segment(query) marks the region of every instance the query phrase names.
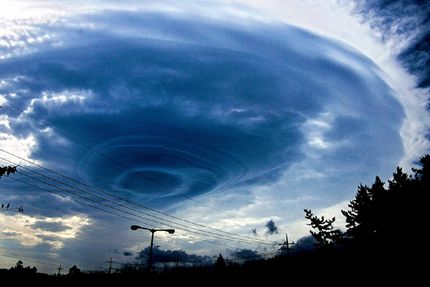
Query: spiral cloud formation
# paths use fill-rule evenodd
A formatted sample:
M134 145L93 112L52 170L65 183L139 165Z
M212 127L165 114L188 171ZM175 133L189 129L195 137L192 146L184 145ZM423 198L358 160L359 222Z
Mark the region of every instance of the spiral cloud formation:
M394 155L402 153L402 144L398 131L403 119L402 108L380 76L380 71L371 61L345 45L319 37L294 27L257 24L243 25L174 16L159 13L112 12L80 16L79 23L91 23L91 28L73 23L38 26L56 37L35 52L4 60L0 64L0 75L6 84L0 90L9 102L27 113L9 113L13 134L23 136L34 135L36 143L30 157L77 174L89 183L156 206L162 206L207 193L274 182L294 163L320 151L329 163L336 156L345 162L363 162L369 173L375 173ZM28 117L37 117L94 149L89 150L62 135L46 131L46 127ZM380 144L383 137L391 140Z

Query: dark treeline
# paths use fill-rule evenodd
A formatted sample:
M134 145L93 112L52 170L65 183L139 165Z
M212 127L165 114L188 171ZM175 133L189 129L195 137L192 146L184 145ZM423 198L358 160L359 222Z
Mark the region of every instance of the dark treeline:
M411 176L398 167L392 178L385 183L377 176L372 186L359 185L356 196L342 213L346 220L346 231L333 228L334 218L317 217L311 210L305 209L305 217L308 221L313 239L314 248L297 248L279 254L273 258L248 261L242 264L228 263L220 255L214 264L198 267L177 267L166 268L157 272L149 272L141 266L127 265L110 274L103 272L84 273L75 266L70 269L68 275L49 275L37 273L35 268L24 268L21 262L9 270L0 270L0 279L5 280L37 280L56 284L86 282L120 284L127 282L140 282L144 285L149 283L182 284L192 285L227 284L232 281L243 283L267 282L285 285L288 282L297 282L339 285L363 283L370 284L377 282L392 283L415 284L426 278L428 245L426 229L429 221L428 194L430 187L430 154L420 158L420 167L412 170Z

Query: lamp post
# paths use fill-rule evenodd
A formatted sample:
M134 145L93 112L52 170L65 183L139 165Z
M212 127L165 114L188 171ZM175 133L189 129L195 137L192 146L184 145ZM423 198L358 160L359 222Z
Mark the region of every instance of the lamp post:
M156 229L152 228L152 229L144 227L137 225L131 225L131 230L143 229L151 232L151 236L150 251L148 262L148 267L149 271L151 271L152 263L153 245L154 233L158 231L164 231L170 233L168 234L172 234L176 231L173 229Z

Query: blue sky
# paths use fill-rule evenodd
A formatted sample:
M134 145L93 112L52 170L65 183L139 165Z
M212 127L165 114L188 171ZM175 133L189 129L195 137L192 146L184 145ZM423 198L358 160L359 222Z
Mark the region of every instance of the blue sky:
M119 262L138 260L140 252L147 247L149 234L129 231L130 224L164 227L180 223L175 235L157 233L157 242L162 250L180 250L196 255L268 253L276 250L269 242L282 241L286 232L295 240L307 234L308 228L303 220L303 208L335 216L353 196L359 183L370 183L377 174L387 179L398 163L407 168L428 149L427 135L429 119L425 104L428 94L422 70L410 64L417 57L409 49L421 32L419 22L409 30L386 33L388 27L398 27L403 23L377 18L377 7L355 6L338 1L193 1L125 2L122 6L108 1L83 2L71 1L5 1L1 16L0 53L0 96L2 107L0 117L0 163L19 164L20 173L0 180L0 201L24 206L25 214L0 213L0 254L79 266L88 269L100 268L111 255ZM200 225L241 235L247 243L209 236L214 231ZM279 233L268 233L266 225L271 219L276 223ZM0 258L1 266L11 266L14 258ZM38 269L50 271L52 267L40 265ZM197 234L180 229L185 225Z

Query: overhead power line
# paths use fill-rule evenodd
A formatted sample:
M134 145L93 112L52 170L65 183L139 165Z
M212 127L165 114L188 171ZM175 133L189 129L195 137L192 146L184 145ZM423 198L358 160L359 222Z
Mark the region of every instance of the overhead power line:
M73 191L51 184L45 181L21 172L18 173L29 178L37 181L41 183L57 189L80 197L84 199L117 211L125 213L131 216L134 216L143 220L151 222L156 224L178 229L187 232L192 233L203 236L216 238L217 239L237 242L247 244L256 244L258 243L246 241L238 239L226 237L224 236L202 231L197 231L189 229L184 225L178 225L180 224L172 225L172 224L153 219L134 213L115 206L112 201L105 199L108 203L104 203L95 199L89 198L91 197L84 196Z
M41 124L50 128L55 132L77 143L87 149L93 152L99 156L115 164L120 167L127 169L130 169L130 167L123 163L118 161L115 159L99 151L85 143L75 137L71 136L57 128L50 125L45 121L29 114L27 112L16 106L7 102L3 104L8 106L20 112L26 116L40 123ZM143 174L141 176L167 190L175 193L175 190L169 186L147 175ZM204 206L217 212L221 212L220 211L208 205L189 196L185 194L178 194L178 195L198 204Z
M10 180L18 182L29 186L37 189L51 193L66 199L69 199L80 204L82 204L101 211L106 212L106 213L115 215L124 219L135 221L136 221L136 219L119 214L114 212L110 210L107 210L103 208L93 205L83 201L78 200L57 192L43 188L39 186L19 179L13 177L9 177ZM154 227L156 226L145 222L145 224L151 225L150 226L150 227Z
M215 234L211 234L206 231L197 230L189 230L186 226L182 225L182 226L167 224L163 222L145 217L111 205L106 203L100 202L94 199L81 194L77 194L77 193L55 185L40 179L36 177L31 176L22 172L17 173L38 182L70 194L75 195L85 200L92 202L92 203L85 202L81 200L77 200L74 198L67 197L62 194L39 186L31 183L20 180L14 177L10 177L12 180L23 183L36 188L40 190L49 192L60 196L65 198L69 198L74 201L102 211L111 214L121 217L128 220L137 221L151 227L155 227L154 223L158 225L165 225L169 227L175 228L186 232L196 234L205 237L211 237L220 240L234 242L244 244L256 244L258 243L246 241L234 238L231 238L220 235ZM114 211L105 209L93 204L98 204L111 209L116 210ZM127 216L117 213L120 212L127 214ZM132 216L140 218L140 220L136 220L138 219L128 216ZM233 247L222 244L222 246L225 246L229 248ZM111 200L110 203L114 203Z
M6 102L4 105L8 106L18 111L41 124L50 128L57 133L81 145L87 149L108 160L123 168L130 169L130 167L97 150L85 143L75 137L71 136L57 128L53 127L43 120L35 116L29 114L22 109L10 103ZM119 197L112 194L108 195L115 198L151 211L170 217L174 219L183 221L189 224L197 225L197 226L219 232L225 233L234 236L239 236L248 240L259 241L264 244L267 244L265 240L263 240L244 235L238 235L227 231L223 231L207 226L184 219L141 205ZM170 191L175 192L175 190L169 186L153 178L146 175L141 175L145 178ZM221 212L216 209L190 197L184 194L178 194L181 196L189 200L200 204L217 212ZM85 186L99 191L106 194L106 192L99 189L80 182L67 176L59 175L68 179ZM56 173L58 176L58 173L51 170L49 171ZM47 169L43 167L41 168Z
M127 216L121 214L108 209L102 208L96 205L91 204L60 193L55 191L50 190L39 186L13 177L9 177L10 180L15 181L46 192L54 194L63 198L71 200L80 204L85 205L91 208L99 210L108 214L117 216L130 221L137 222L144 224L149 227L154 228L158 228L156 227L160 225L155 225L146 221L141 220ZM203 240L211 244L218 245L232 249L236 248L234 247L214 241ZM191 234L190 237L197 239L202 239Z
M27 169L34 173L78 191L87 193L100 199L143 214L148 216L187 228L191 228L197 230L204 228L217 232L217 233L205 230L203 232L218 236L224 236L234 240L247 241L247 243L264 244L270 245L274 244L269 242L247 236L235 234L230 232L217 229L174 216L133 202L95 187L91 186L57 172L31 161L4 150L0 148L0 151L20 159L28 163L60 176L71 181L100 192L108 196L128 203L161 215L193 225L201 228L192 227L164 218L147 213L112 201L104 197L99 196L86 190L81 189L53 178L47 176L43 174L24 167L21 168ZM14 164L14 162L1 157L0 158Z

